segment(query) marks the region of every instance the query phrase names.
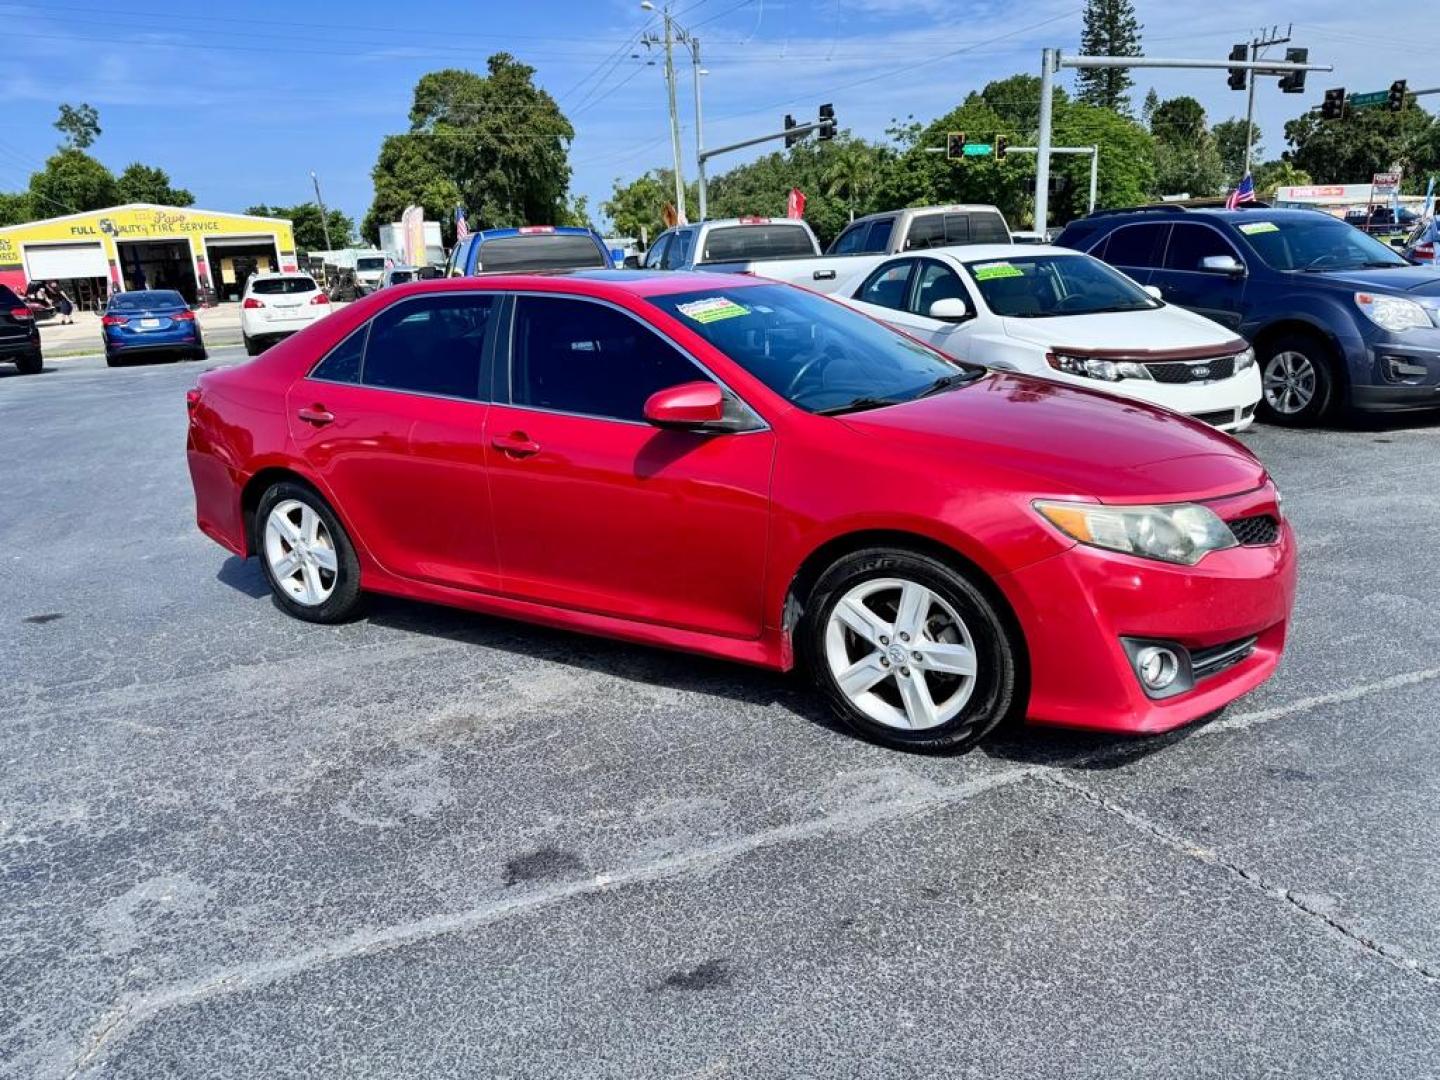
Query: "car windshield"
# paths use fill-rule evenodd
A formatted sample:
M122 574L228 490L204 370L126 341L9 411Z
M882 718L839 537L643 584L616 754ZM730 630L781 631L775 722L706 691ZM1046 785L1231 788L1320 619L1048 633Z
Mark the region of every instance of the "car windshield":
M123 293L113 296L109 302L110 309L118 311L178 307L188 307L178 292L171 290L148 290Z
M1281 271L1321 271L1403 267L1410 264L1385 244L1344 222L1319 215L1308 215L1303 219L1244 220L1234 226L1240 236L1269 267Z
M383 257L363 257L356 260L356 269L360 271L370 271L383 269L385 261Z
M996 260L985 260L966 263L966 268L991 311L1002 317L1037 318L1148 310L1162 305L1128 278L1098 260L1082 255L1035 255Z
M282 295L314 292L317 288L315 282L309 276L294 276L292 277L266 278L252 279L250 287L252 294L265 295Z
M850 308L811 292L778 284L716 288L650 297L649 302L681 322L789 402L812 412L837 413L900 403L983 374L984 369L958 364Z

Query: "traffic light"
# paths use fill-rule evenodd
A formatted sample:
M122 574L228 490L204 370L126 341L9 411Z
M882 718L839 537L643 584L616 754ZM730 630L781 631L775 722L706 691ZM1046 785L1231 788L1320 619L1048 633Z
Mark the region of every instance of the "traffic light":
M835 111L832 103L824 103L819 108L818 116L821 125L818 136L818 140L828 140L834 138L836 131Z
M1228 87L1233 90L1246 90L1248 70L1244 68L1229 68L1228 73ZM1241 43L1233 46L1229 57L1229 61L1245 61L1249 59L1250 48L1248 44Z
M949 160L958 160L964 157L965 134L961 132L952 132L947 135L946 155Z
M1388 92L1387 105L1388 109L1393 112L1398 112L1403 109L1407 90L1407 80L1401 79L1393 82Z
M1321 109L1321 117L1326 120L1343 119L1346 96L1346 90L1342 87L1326 90Z
M799 134L791 134L791 129L795 128L797 125L792 115L786 114L784 118L784 128L786 132L784 143L786 150L800 142L803 136Z
M997 136L994 146L994 156L996 160L1001 161L1005 160L1008 149L1008 138L1003 136Z
M1283 93L1303 93L1307 72L1303 71L1285 73L1279 80L1279 86ZM1308 63L1308 48L1286 48L1285 63Z

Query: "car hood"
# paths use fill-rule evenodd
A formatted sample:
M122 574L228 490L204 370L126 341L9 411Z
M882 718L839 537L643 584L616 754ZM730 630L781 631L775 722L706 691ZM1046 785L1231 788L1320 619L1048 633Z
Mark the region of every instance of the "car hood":
M1236 350L1244 347L1234 334L1211 320L1169 305L1153 310L1103 313L1040 318L1004 318L1000 321L1007 336L1046 347L1059 346L1085 350L1122 351L1135 354L1213 348L1219 352L1233 345Z
M860 434L903 447L925 459L952 463L958 471L976 465L1026 474L1038 495L1079 495L1116 503L1171 502L1210 499L1255 489L1266 481L1265 469L1248 449L1226 435L1179 414L1135 401L1012 373L993 372L964 387L894 406L841 416L847 427Z
M1314 275L1328 282L1351 286L1359 290L1380 290L1410 293L1425 297L1440 297L1440 271L1433 267L1399 267L1392 269L1379 269L1335 271Z

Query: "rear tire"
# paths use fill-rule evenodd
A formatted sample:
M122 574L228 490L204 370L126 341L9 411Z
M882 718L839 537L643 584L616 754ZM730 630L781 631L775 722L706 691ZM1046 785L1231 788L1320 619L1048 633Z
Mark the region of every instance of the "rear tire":
M1257 410L1259 417L1266 422L1280 426L1303 427L1318 424L1334 410L1337 397L1337 358L1333 348L1317 335L1298 331L1282 334L1271 341L1258 361L1261 367L1262 393Z
M259 355L263 350L263 346L248 336L242 335L244 347L247 355L253 357Z
M125 362L123 358L117 355L106 353L106 360L107 366L113 368L125 366Z
M43 369L43 356L38 352L33 355L26 355L15 358L15 363L18 373L24 375L31 375L40 373Z
M902 549L862 549L839 560L822 575L811 591L798 637L801 655L815 683L837 717L860 737L886 746L916 752L961 752L969 749L994 728L1023 707L1020 672L1022 647L985 593L969 577L938 559Z
M262 496L255 515L252 543L278 608L303 621L334 625L357 616L362 603L359 563L348 534L324 499L311 486L285 480L270 487Z

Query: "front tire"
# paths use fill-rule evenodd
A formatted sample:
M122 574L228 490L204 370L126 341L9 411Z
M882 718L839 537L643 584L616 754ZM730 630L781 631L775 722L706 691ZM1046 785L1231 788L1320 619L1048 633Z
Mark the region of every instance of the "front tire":
M967 576L934 557L896 549L867 549L843 557L828 569L812 588L801 630L800 648L813 680L839 719L863 738L894 748L922 752L966 751L1020 707L1020 646L986 594Z
M1336 374L1334 350L1318 336L1300 332L1282 334L1270 342L1261 359L1262 395L1257 411L1264 421L1281 426L1302 427L1316 425L1331 412L1336 398Z
M255 517L253 544L277 604L284 612L304 621L331 624L349 620L357 614L361 604L359 564L352 543L335 514L314 489L302 484L286 481L275 484L262 495Z

